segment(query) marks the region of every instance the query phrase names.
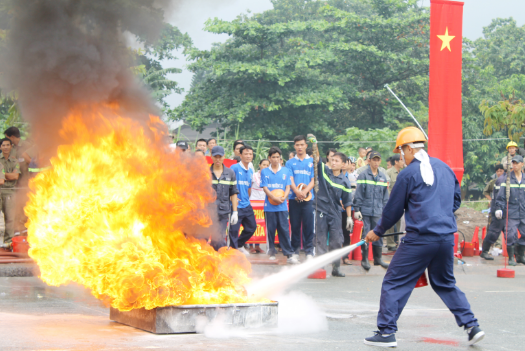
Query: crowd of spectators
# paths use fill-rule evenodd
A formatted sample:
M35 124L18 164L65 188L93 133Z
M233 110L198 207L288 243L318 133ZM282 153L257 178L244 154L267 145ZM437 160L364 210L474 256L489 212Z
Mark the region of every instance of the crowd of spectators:
M277 146L270 149L267 158L262 158L254 167L253 160L255 150L242 140L234 140L228 157L223 147L218 145L215 138L197 140L194 145L195 153L200 153L211 158L211 170L214 188L217 192L217 206L224 207L224 203L229 203L228 218L221 216L219 231L225 235L219 244L214 243L216 250L228 244L247 255L264 253L259 244L255 245L247 243L256 229L251 201L265 201L264 208L267 233L266 252L271 259L276 259L277 252L281 251L291 265L299 262L299 255L302 250L308 260L321 250L314 244L315 222L314 160L312 156L313 152L304 136L297 136L294 140L294 151L287 152L285 157ZM371 182L360 181L360 175L365 173L379 185L383 181L388 185L382 193L378 208L382 208L394 184L398 173L405 167L398 154L386 159L386 169L380 166L381 155L369 147L360 147L357 155L345 155L332 148L327 149L320 161L324 163L327 171L332 171L329 176L333 180L340 176L347 180L349 191L354 196L360 187L370 187ZM342 198L338 200L340 223L343 238L342 245L351 245L351 228L348 224L348 217L351 222L355 211L346 211ZM371 216L354 217L364 221L366 227L373 226L377 217L375 213ZM184 141L179 141L175 145L182 153L191 150L192 145ZM397 237L393 237L387 241L388 250L396 251L399 241ZM334 156L342 161L341 169L336 171L330 170ZM402 220L390 232L402 231ZM235 165L228 167L223 164L226 159L234 161ZM277 232L280 244L274 246L274 237ZM228 176L221 182L221 174L227 172ZM360 205L360 211L366 211L366 205ZM343 263L350 264L349 259L344 259ZM383 265L379 258L376 263ZM371 168L372 163L378 166ZM244 229L240 233L241 224ZM225 171L229 168L234 172Z

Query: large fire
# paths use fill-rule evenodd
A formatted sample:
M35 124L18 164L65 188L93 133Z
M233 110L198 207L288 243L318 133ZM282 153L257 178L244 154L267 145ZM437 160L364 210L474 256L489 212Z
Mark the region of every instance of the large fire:
M202 239L189 235L187 231L210 228L212 221L208 208L215 196L211 186L209 170L203 158L190 157L182 153L166 151L163 142L163 125L157 117L151 116L148 125L144 126L135 120L118 115L118 108L103 107L73 113L64 121L61 136L69 142L59 147L57 156L51 159L52 168L38 175L30 184L31 191L30 200L25 209L29 219L28 224L30 255L39 265L42 279L48 284L56 286L70 282L80 283L90 289L97 298L107 301L111 306L123 311L144 307L148 309L171 305L255 302L247 296L243 286L249 282L250 263L236 250L221 250L218 254Z

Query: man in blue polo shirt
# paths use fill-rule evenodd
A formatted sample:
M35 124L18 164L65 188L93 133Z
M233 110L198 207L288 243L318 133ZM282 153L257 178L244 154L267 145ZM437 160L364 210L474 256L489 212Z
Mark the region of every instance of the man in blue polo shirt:
M290 173L289 169L285 167L281 167L281 150L276 147L272 147L269 152L270 167L266 168L261 171L261 186L267 196L265 200L264 210L267 230L268 252L271 260L275 260L276 251L274 242L276 229L277 230L280 244L284 256L288 257L288 264L298 264L299 262L293 254L291 246L289 234L288 209L286 200L290 191ZM283 196L277 196L271 192L278 189L284 192ZM269 200L277 204L272 205Z
M238 222L230 227L230 246L242 252L248 256L249 252L243 247L248 240L253 236L257 228L255 216L253 209L249 200L251 193L251 188L253 173L249 166L253 159L253 147L245 145L241 147L240 152L241 162L236 164L232 165L230 169L235 172L237 183L237 188L239 192L238 197ZM243 229L241 236L239 238L239 230L242 223Z
M301 229L303 234L303 245L307 259L313 258L314 250L314 245L313 241L314 235L314 209L312 204L314 195L312 190L314 186L314 177L313 158L306 154L307 143L305 135L299 135L294 138L294 147L297 154L286 163L286 168L290 169L292 173L291 180L291 190L289 198L289 212L292 235L291 244L294 253L294 257L298 259L301 242ZM305 184L301 189L298 188L300 184ZM311 192L311 199L307 198Z

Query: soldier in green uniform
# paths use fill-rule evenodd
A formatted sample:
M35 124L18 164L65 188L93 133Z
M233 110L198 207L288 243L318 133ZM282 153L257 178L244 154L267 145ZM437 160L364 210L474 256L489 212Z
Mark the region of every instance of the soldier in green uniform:
M11 140L7 138L0 140L0 147L2 154L0 157L0 162L3 167L3 174L5 178L4 184L0 187L2 203L2 210L4 214L5 229L4 236L4 243L11 243L14 235L15 211L15 204L14 197L15 189L20 173L18 160L14 156L11 156L12 144Z
M392 167L387 170L386 174L390 179L388 189L389 193L391 193L394 186L396 182L397 177L399 173L404 166L404 163L399 154L396 154L390 158L390 160ZM387 248L390 251L396 251L397 249L398 236L392 237L394 236L390 236L386 238ZM385 233L388 234L396 232L401 231L401 226L402 218L391 228Z

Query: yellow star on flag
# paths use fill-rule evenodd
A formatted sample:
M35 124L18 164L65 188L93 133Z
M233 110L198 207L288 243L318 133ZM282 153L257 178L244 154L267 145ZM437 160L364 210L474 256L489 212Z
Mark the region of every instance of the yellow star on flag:
M448 33L448 27L446 27L446 31L444 35L437 35L437 36L441 41L442 39L442 45L440 51L442 51L445 47L448 48L449 51L451 51L451 49L450 44L451 40L455 38L455 36L449 36Z

